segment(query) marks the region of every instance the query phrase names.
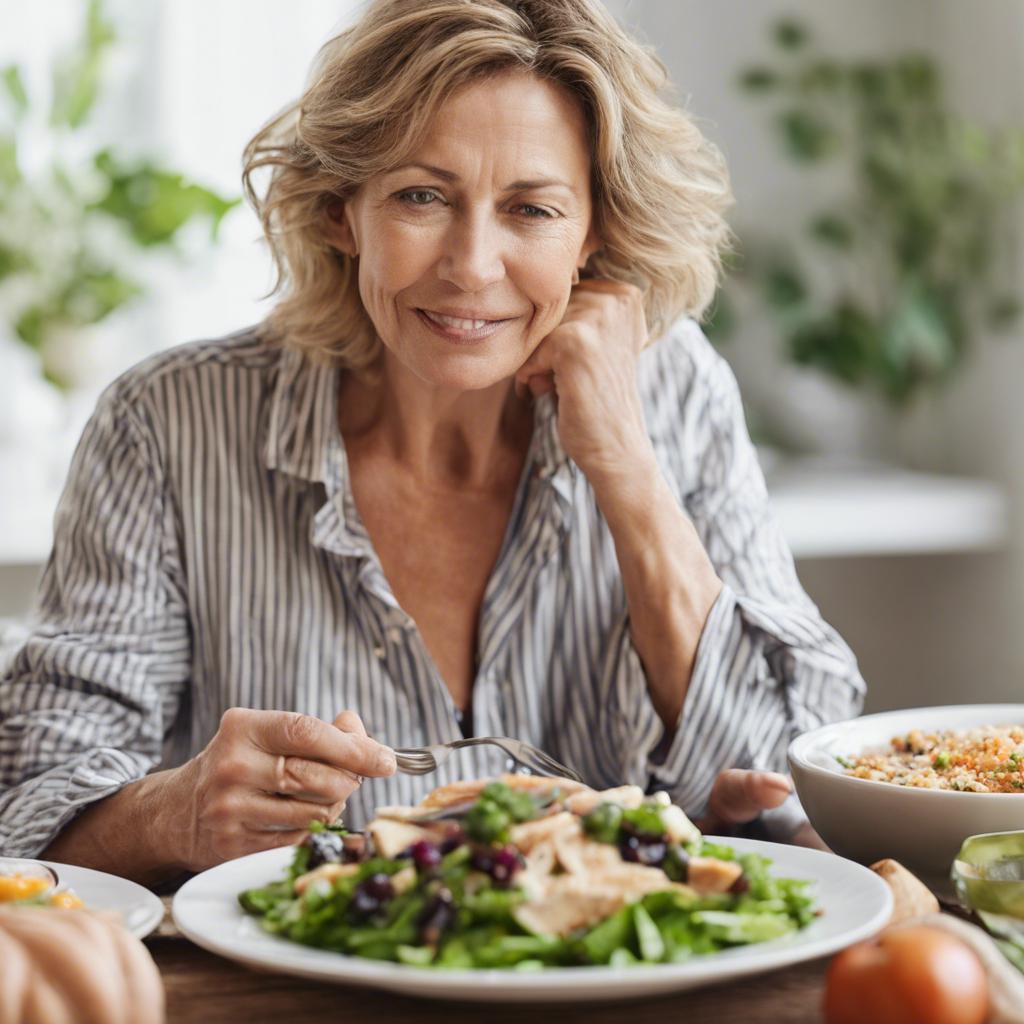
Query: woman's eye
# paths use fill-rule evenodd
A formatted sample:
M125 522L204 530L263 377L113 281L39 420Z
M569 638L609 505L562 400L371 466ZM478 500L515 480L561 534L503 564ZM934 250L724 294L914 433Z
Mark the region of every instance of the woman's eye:
M430 190L417 189L400 193L398 197L401 201L408 203L411 205L422 206L430 205L434 200L439 198L437 194Z
M550 219L553 215L551 212L544 208L530 204L523 204L518 207L518 210L531 219Z

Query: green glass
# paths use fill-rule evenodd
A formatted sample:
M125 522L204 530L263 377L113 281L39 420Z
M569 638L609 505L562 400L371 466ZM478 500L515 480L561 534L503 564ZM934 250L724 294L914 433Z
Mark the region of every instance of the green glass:
M1001 949L1017 967L1024 971L1024 830L976 835L965 840L953 864L951 874L961 904L978 915L986 927L996 938Z

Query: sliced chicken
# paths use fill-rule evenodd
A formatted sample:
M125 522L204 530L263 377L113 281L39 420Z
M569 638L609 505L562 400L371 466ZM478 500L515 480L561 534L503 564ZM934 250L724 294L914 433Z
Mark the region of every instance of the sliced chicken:
M576 929L589 926L609 916L623 905L625 899L613 889L599 889L591 885L586 877L563 875L552 876L543 899L522 904L513 912L517 920L526 930L538 935L555 935L564 937Z
M700 838L701 833L679 806L670 804L659 808L661 817L670 840L675 843L685 844Z
M524 853L528 853L539 843L546 841L553 841L556 836L563 833L578 835L581 828L578 818L567 810L544 818L540 818L513 826L509 833L511 842Z
M297 893L301 894L315 881L322 879L332 882L339 878L350 876L358 872L360 865L356 863L325 863L295 879L294 888Z
M582 816L588 814L601 803L610 803L615 804L625 809L633 809L640 806L644 800L644 792L639 786L631 785L626 785L601 791L587 790L572 794L565 802L566 808L574 813Z
M581 875L614 869L624 863L617 848L609 844L595 842L584 837L581 832L565 830L553 836L553 847L559 863L567 873Z
M394 858L415 843L422 840L433 840L437 836L436 832L411 823L384 818L377 818L368 825L367 830L372 837L376 853L381 857Z
M701 894L727 892L742 874L742 867L737 862L719 860L714 858L694 857L689 860L687 880L689 886Z
M446 807L452 804L474 799L493 781L498 781L514 789L533 791L544 791L557 787L564 796L584 791L589 791L589 787L570 779L516 774L504 774L496 780L492 779L461 781L438 787L426 796L420 806L433 808Z

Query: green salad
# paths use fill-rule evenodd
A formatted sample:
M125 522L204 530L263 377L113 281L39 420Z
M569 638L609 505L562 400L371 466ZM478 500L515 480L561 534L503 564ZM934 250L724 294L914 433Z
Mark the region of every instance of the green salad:
M775 939L806 926L816 914L806 881L773 877L768 859L707 841L664 793L649 797L631 785L599 793L566 781L505 776L502 781L460 784L457 799L426 801L419 807L380 808L364 834L314 823L306 842L297 847L286 877L240 893L240 903L268 932L313 947L420 967L538 969L542 967L677 962L730 947Z

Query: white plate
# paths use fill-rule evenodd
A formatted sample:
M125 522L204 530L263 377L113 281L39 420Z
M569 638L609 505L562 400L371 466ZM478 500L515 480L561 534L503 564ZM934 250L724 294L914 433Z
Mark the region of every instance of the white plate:
M191 879L177 892L172 905L173 918L183 934L203 948L249 965L320 980L385 989L400 993L454 1000L540 1002L620 999L687 989L773 969L829 954L879 930L891 915L892 897L886 884L868 869L828 853L752 840L708 838L744 852L755 852L773 859L773 872L780 876L814 880L813 890L823 914L801 932L770 942L728 950L684 963L617 968L605 967L552 968L524 973L496 970L437 970L356 958L300 945L265 933L238 905L237 893L280 878L290 862L294 848L265 851L219 865Z
M82 867L46 861L41 861L56 872L61 886L71 888L83 901L88 909L117 911L120 915L126 928L141 939L154 930L162 920L164 913L163 903L156 895L137 883L108 873Z

